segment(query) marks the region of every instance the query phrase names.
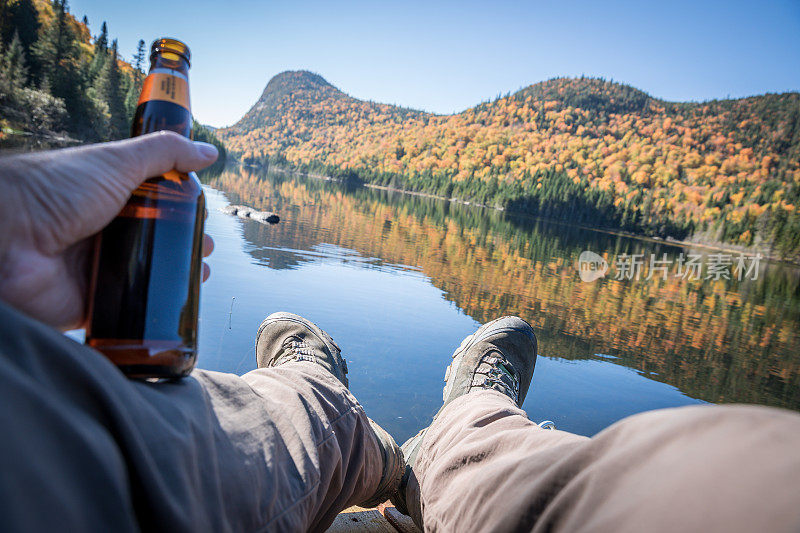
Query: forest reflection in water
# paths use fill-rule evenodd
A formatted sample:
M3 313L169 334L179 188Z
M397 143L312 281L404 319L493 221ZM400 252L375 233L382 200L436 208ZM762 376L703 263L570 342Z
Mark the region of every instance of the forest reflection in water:
M679 259L696 253L706 266L719 252L627 237L438 200L274 172L234 167L207 179L210 214L207 227L218 245L210 261L213 277L203 288L200 367L241 373L255 367L252 351L254 330L267 313L284 309L308 316L332 334L350 360L351 387L370 414L402 440L427 422L441 403L442 374L454 347L481 322L511 313L532 323L541 346L532 391L524 406L533 419L553 418L560 428L591 435L623 416L648 409L705 402L746 402L800 409L800 293L800 268L763 261L740 281L733 265L728 280L681 277ZM279 213L282 222L274 226L224 215L215 210L229 201ZM575 264L583 251L598 253L613 269L593 282L582 282ZM613 264L625 255L645 258L641 279L615 279ZM647 262L652 254L667 266L647 280Z

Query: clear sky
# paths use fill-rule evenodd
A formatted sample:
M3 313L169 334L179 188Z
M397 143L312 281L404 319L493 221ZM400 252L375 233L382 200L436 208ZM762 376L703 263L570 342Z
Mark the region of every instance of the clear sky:
M111 36L119 39L121 53L130 58L140 37L149 43L160 35L184 39L193 52L191 79L193 111L199 121L219 127L235 123L259 97L269 78L285 70L307 69L316 72L351 96L442 113L460 111L485 100L551 77L589 75L622 81L668 100L700 100L800 90L800 0L722 1L692 0L635 1L593 0L462 1L235 0L213 1L207 0L70 0L71 12L79 18L87 14L93 35L105 19Z

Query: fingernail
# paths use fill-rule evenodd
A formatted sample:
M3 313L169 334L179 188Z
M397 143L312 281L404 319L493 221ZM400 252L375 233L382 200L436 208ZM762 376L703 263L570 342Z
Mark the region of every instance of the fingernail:
M218 152L217 148L213 145L208 143L198 141L194 143L201 155L207 158L215 158L218 156Z

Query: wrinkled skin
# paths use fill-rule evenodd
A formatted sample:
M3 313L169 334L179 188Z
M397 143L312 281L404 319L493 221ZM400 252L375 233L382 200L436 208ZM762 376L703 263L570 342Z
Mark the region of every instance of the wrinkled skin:
M218 151L210 144L193 142L172 132L158 132L126 140L36 153L0 157L0 299L32 317L59 329L67 329L84 325L87 299L88 275L92 238L115 217L141 182L148 178L175 169L181 172L197 171L216 161ZM211 253L214 242L204 236L204 257ZM203 280L209 276L208 265L203 265Z

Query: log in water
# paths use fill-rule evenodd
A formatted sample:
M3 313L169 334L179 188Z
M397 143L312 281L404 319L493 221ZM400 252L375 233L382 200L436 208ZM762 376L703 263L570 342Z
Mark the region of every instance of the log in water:
M248 218L264 223L275 224L281 220L278 215L268 211L259 211L243 205L228 205L218 209L223 213L236 216L243 219Z

